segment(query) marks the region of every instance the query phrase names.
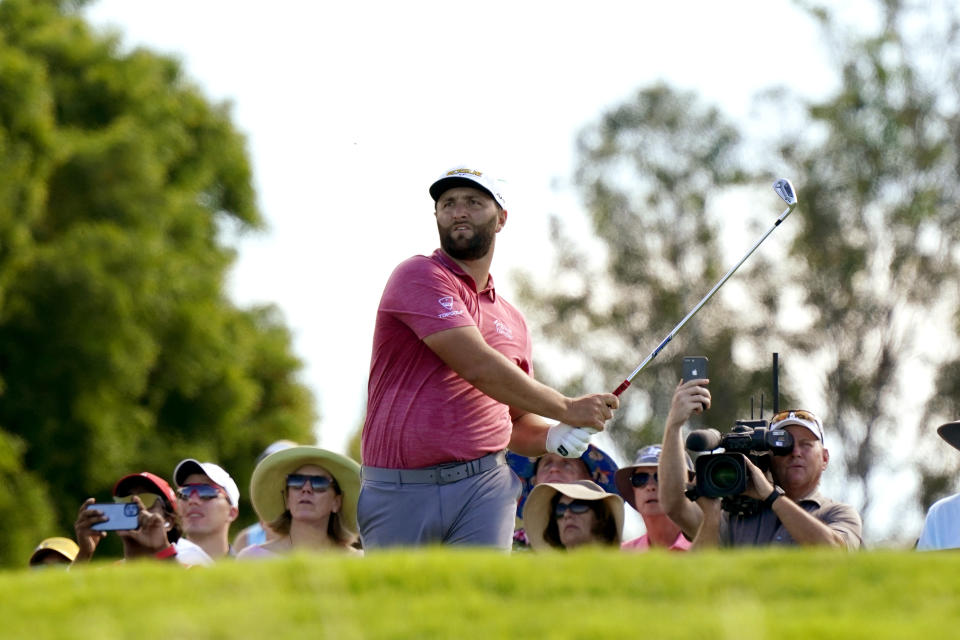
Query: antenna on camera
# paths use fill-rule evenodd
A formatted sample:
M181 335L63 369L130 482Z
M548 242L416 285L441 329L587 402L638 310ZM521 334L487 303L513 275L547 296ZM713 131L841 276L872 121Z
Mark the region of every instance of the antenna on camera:
M772 376L773 403L773 415L776 415L779 411L779 377L778 373L779 357L779 353L775 352L773 353Z

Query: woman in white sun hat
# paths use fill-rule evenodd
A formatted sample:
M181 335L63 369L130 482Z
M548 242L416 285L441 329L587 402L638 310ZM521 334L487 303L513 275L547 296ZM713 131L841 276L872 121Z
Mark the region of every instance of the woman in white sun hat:
M270 454L257 465L251 479L251 500L258 517L280 536L265 543L248 546L238 554L238 558L268 557L297 550L359 552L353 545L357 538L356 510L360 484L360 466L350 458L318 447L303 445L289 448Z
M524 523L527 537L534 552L552 548L569 550L577 547L595 545L620 548L624 516L623 499L618 495L604 491L600 486L588 479L569 483L545 483L536 485L527 499L524 509Z

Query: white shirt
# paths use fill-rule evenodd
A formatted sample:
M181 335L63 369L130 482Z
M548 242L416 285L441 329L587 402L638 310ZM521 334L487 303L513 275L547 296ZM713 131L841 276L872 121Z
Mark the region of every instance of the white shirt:
M198 545L183 537L173 544L177 551L176 558L179 563L185 566L211 566L215 563L212 558Z
M954 548L960 548L960 493L935 502L929 509L917 546L917 550L930 550Z

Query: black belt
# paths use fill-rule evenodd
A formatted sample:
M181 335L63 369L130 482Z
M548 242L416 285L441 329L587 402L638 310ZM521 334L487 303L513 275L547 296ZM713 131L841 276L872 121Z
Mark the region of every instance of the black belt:
M491 453L477 459L459 463L455 462L415 469L394 469L363 466L361 472L363 479L380 482L434 484L447 484L461 480L506 464L505 451Z

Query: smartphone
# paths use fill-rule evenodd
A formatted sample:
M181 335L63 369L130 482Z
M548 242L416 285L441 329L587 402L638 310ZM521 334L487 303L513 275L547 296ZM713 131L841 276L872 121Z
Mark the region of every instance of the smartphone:
M136 503L93 503L86 508L101 511L108 520L92 525L92 529L97 531L136 530L139 526L138 518L139 514L139 507Z
M683 358L682 371L682 381L686 382L693 379L703 379L708 377L708 359L703 356L688 356Z

